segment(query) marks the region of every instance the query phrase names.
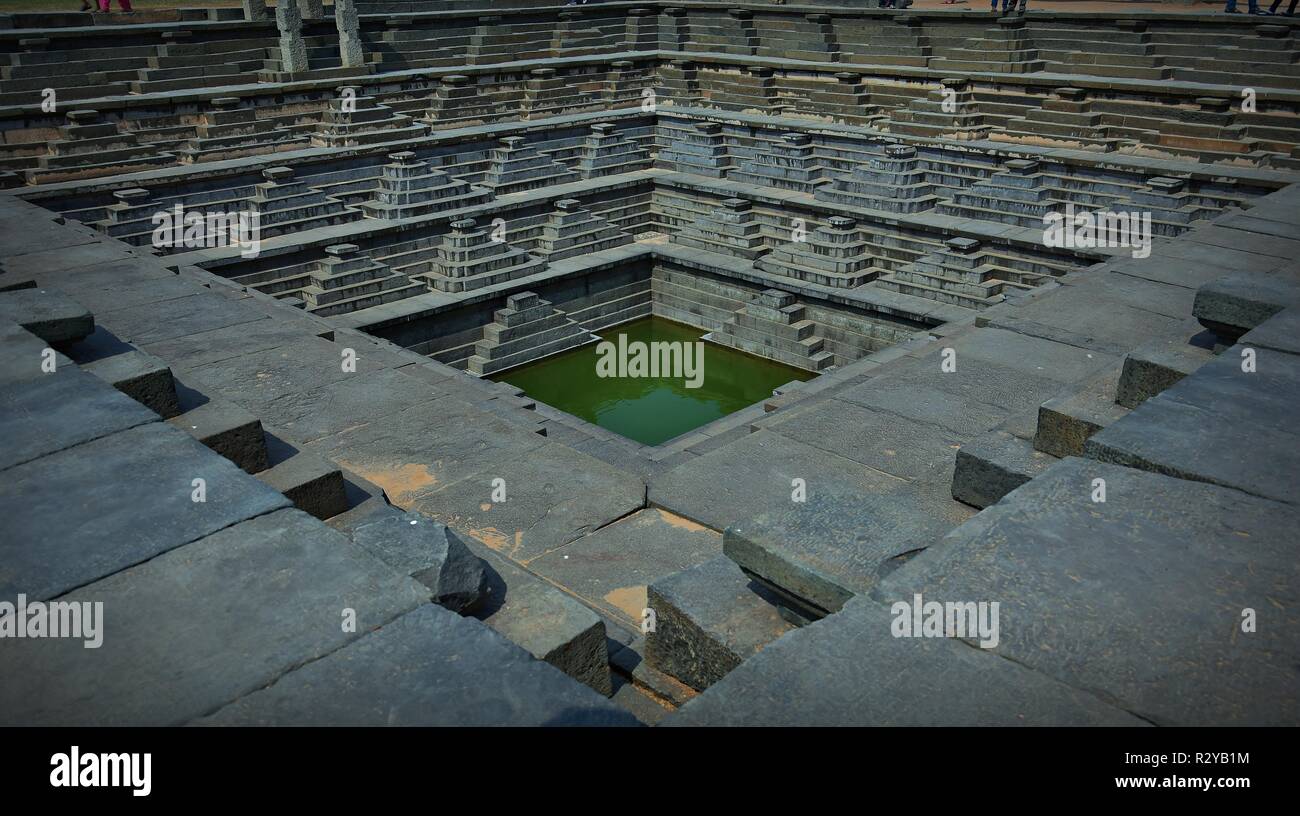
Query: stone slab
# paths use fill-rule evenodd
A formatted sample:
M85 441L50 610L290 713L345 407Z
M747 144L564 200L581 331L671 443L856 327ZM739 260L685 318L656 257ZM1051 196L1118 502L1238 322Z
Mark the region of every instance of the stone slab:
M1084 450L1087 456L1104 461L1228 487L1289 503L1300 502L1300 483L1292 476L1300 470L1300 441L1291 422L1300 392L1300 362L1295 355L1260 348L1256 350L1257 370L1252 373L1243 372L1239 346L1232 348L1156 397L1147 400L1124 419L1092 437Z
M885 378L881 376L844 390L837 395L837 399L855 403L880 412L896 415L914 422L936 426L961 437L969 437L989 430L1004 418L1007 409L982 403L964 400L934 386L905 381L899 376Z
M100 321L122 340L139 347L192 334L251 322L262 318L262 314L210 291L204 290L197 294L100 312Z
M975 517L878 586L872 596L887 607L920 592L928 600L1000 603L998 645L987 651L1076 688L1088 690L1143 719L1157 724L1282 725L1300 720L1300 681L1293 669L1300 651L1296 637L1300 572L1294 532L1300 513L1294 508L1227 489L1079 458L1068 458ZM1243 610L1250 608L1260 615L1256 632L1242 632ZM1106 502L1093 502L1093 479L1106 480Z
M13 383L46 377L50 374L43 366L47 358L46 349L53 351L53 364L56 372L65 366L72 367L74 362L62 353L49 348L47 343L13 322L0 320L0 345L6 352L0 356L0 386L7 386Z
M528 563L528 569L571 591L587 604L629 627L640 628L646 607L646 587L655 581L721 554L722 542L719 533L660 509L645 509L620 519Z
M158 415L101 380L70 364L54 372L7 385L0 393L0 436L5 442L0 448L0 471L26 462L134 427L158 421Z
M651 480L648 493L651 506L660 507L719 531L736 521L748 519L771 508L788 504L795 489L794 479L803 479L810 496L823 489L856 489L864 493L887 495L899 490L905 482L862 466L858 463L766 430L759 430L724 447L679 466Z
M88 309L68 296L51 289L27 288L0 292L0 320L16 323L48 344L59 345L69 344L81 340L92 332L95 326L94 317Z
M297 667L321 657L427 601L427 591L352 546L342 536L297 510L287 509L245 521L77 590L64 600L102 604L103 645L87 650L80 639L0 639L0 722L6 725L179 725L211 713L227 703L273 683ZM356 632L343 631L343 608L356 612ZM347 705L357 706L356 697L340 695Z
M1092 695L950 638L896 638L891 635L891 610L865 597L848 604L841 612L785 635L763 649L666 720L664 726L921 726L1144 725L1142 721L1108 705Z
M1268 319L1241 337L1238 343L1243 347L1259 347L1300 355L1300 308L1288 308Z
M1149 311L1095 286L1061 286L1027 302L1009 313L1015 317L1069 332L1101 351L1133 348L1156 336L1173 332L1187 313L1175 316ZM1069 373L1070 377L1061 376L1062 382L1078 379L1078 369L1055 369L1050 365L1045 365L1045 370ZM1005 360L1015 359L1017 355L1009 349ZM1108 280L1124 279L1123 275L1109 275ZM1183 291L1177 287L1166 286L1165 289ZM1092 366L1082 366L1086 373Z
M485 415L468 403L451 397L418 404L370 424L358 416L359 426L306 444L308 448L382 488L391 502L404 508L438 511L436 506L416 508L413 503L415 497L497 467L498 463L523 461L535 450L547 444L545 437L523 431L497 418Z
M247 475L185 434L155 422L120 432L11 468L0 482L0 580L0 598L25 593L31 600L52 598L237 523L289 505L285 497ZM206 483L206 502L193 502L194 478Z
M473 475L445 485L436 485L411 497L408 505L462 532L524 565L645 506L645 487L640 478L558 443L547 443L520 456L477 462L468 451L465 465L481 465ZM500 479L504 485L505 501L493 501L494 481Z
M918 479L932 472L939 463L950 460L959 443L959 436L939 426L917 422L838 399L825 399L781 413L757 424L775 433L868 466L901 479Z
M170 367L178 374L201 366L287 345L303 339L308 327L286 319L263 317L250 322L142 344L143 349L167 361Z
M939 540L956 525L928 502L927 497L901 489L888 494L861 493L836 485L811 490L805 503L787 501L729 525L724 534L724 553L744 570L793 597L816 616L836 612L853 596L869 591L882 577Z
M244 697L200 722L206 725L459 726L626 726L638 724L632 715L528 653L476 620L463 618L434 605L424 605L326 657L286 675L275 686Z
M299 395L379 369L359 351L354 371L345 370L343 350L348 347L316 337L305 337L293 343L212 363L193 369L186 378L206 393L218 395L236 402L259 416L273 408L275 403L292 395ZM383 394L373 394L377 402L383 399ZM274 423L283 427L284 416Z
M447 388L427 384L389 369L359 372L338 380L299 391L292 391L259 406L259 414L266 423L282 429L296 440L305 443L355 428L362 423L382 421L384 417L404 410L417 403L432 400L449 392Z

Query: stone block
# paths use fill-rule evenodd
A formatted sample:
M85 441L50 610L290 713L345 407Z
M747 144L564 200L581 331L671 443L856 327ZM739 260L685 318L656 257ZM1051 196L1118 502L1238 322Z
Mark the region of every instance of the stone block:
M1300 284L1290 277L1281 275L1235 275L1217 279L1201 286L1197 291L1192 313L1206 327L1221 337L1225 344L1233 344L1241 336L1285 308L1300 305Z
M953 498L977 508L984 508L996 503L1009 493L1032 479L1056 461L1055 457L1035 450L1031 442L1004 431L996 430L962 446L957 453L952 485Z
M850 598L869 590L884 576L942 537L955 525L941 516L925 497L900 488L885 494L869 494L818 482L813 485L805 502L787 501L730 525L724 533L724 554L747 572L780 591L798 614L814 619L839 610Z
M1176 340L1155 340L1126 355L1117 388L1115 402L1122 407L1133 409L1146 400L1164 391L1214 357L1213 350Z
M165 362L150 354L134 350L101 359L85 365L85 369L164 418L170 418L180 414L180 409L174 379L170 368Z
M6 352L0 356L0 385L7 386L13 383L50 376L46 360L51 361L56 372L62 368L75 366L73 361L63 354L48 348L47 343L15 323L0 320L0 345ZM53 356L47 355L47 349L53 352Z
M297 510L285 509L239 523L73 591L64 601L102 604L102 648L86 650L81 639L0 639L0 723L7 725L147 726L184 724L267 686L410 610L427 603L427 591L352 546L342 536ZM140 531L162 532L135 509L133 530L101 530L94 545L116 549ZM355 614L356 628L343 627L345 609ZM258 484L223 463L241 482ZM342 694L339 700L356 707L358 698ZM180 434L168 434L199 448ZM205 451L203 458L221 461Z
M1288 476L1300 471L1300 441L1291 421L1300 393L1300 357L1282 352L1256 348L1256 368L1252 373L1242 370L1241 348L1233 347L1154 398L1148 399L1129 415L1088 440L1085 455L1104 461L1224 486L1289 503L1300 503L1300 482Z
M1126 415L1129 409L1114 403L1123 364L1111 365L1100 374L1043 403L1039 410L1037 431L1034 440L1034 449L1058 457L1080 455L1088 438L1106 426Z
M330 655L290 673L273 686L240 699L200 722L204 725L457 726L636 726L632 715L537 659L476 620L463 618L434 605L424 605Z
M167 421L172 425L188 433L212 450L222 455L249 473L257 473L266 469L269 465L265 438L261 420L237 405L221 400L211 399Z
M159 422L151 422L54 453L9 469L0 483L0 562L6 565L0 576L0 598L11 598L20 592L37 601L51 598L245 520L289 505L282 495L245 474L186 435ZM143 412L145 408L99 383L106 390ZM196 479L202 479L203 501L195 501Z
M319 519L328 519L349 509L343 476L338 466L331 462L308 452L300 451L284 461L258 473L258 478L287 497L295 507Z
M486 590L485 565L452 530L418 513L409 512L398 516L389 516L358 527L351 535L355 543L396 570L417 580L429 589L435 602L457 612L470 612L480 603Z
M69 363L62 369L6 386L0 394L0 437L5 440L0 449L0 471L26 462L134 427L157 421L158 417L143 406Z
M633 629L642 625L647 586L655 581L721 554L722 546L721 536L714 531L659 509L647 509L618 520L528 563L527 568L567 590L611 620Z
M60 345L76 342L88 336L94 329L94 317L87 309L67 296L53 290L34 288L25 288L5 291L0 291L0 321L9 321L17 324L49 344Z
M782 618L776 606L756 589L747 575L730 558L718 557L652 583L648 590L648 605L655 613L655 628L646 635L646 659L654 667L698 690L704 690L768 644L795 627Z
M467 545L486 563L487 588L485 600L473 615L514 643L607 697L612 693L605 622L597 614L561 590L476 541L470 540Z
M1300 564L1295 557L1295 530L1300 517L1296 508L1224 488L1079 458L1067 458L977 516L879 585L872 597L887 608L920 592L927 601L998 602L1000 624L992 655L1106 701L1149 722L1162 725L1277 725L1300 722L1300 697L1293 667L1300 653L1295 634L1300 607L1291 602L1300 587ZM1250 608L1269 621L1250 633L1242 633L1243 610ZM1167 398L1162 394L1101 433L1111 432ZM1106 481L1106 502L1094 501L1094 479ZM975 654L974 637L963 648Z
M1142 726L1144 721L1108 704L1091 694L948 638L918 639L892 637L890 609L866 597L851 602L839 613L777 639L666 720L663 726L972 726L1077 725Z

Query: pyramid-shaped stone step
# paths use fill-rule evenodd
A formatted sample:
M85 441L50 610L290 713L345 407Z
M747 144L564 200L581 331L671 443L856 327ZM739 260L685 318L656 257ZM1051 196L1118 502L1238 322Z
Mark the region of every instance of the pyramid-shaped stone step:
M588 211L575 199L563 199L555 203L555 209L544 224L534 252L549 262L555 262L560 260L631 243L632 237L606 222L603 218Z
M474 354L468 358L468 371L481 377L595 341L597 338L547 301L540 299L534 292L523 292L508 297L505 307L494 314L494 322L484 329L484 338L474 344Z
M541 272L545 267L544 261L493 237L488 229L479 227L473 219L462 219L452 223L450 232L443 237L434 256L429 261L429 271L414 277L427 283L432 290L447 292L464 292L506 282Z
M808 235L781 245L756 262L756 267L770 274L835 288L855 288L875 279L881 272L874 266L865 235L853 219L843 216L832 216L826 226L818 227Z
M816 327L814 323L804 318L804 307L795 302L794 295L770 288L761 293L757 299L745 305L717 330L705 335L704 339L768 359L772 359L804 370L819 371L834 365L834 355L823 350L824 340L815 335Z
M424 136L426 130L423 124L376 101L374 97L363 96L359 87L347 86L339 89L338 96L331 98L329 106L324 113L316 131L311 138L313 146L348 147L387 142L399 142Z
M616 125L609 123L599 123L592 126L592 131L584 140L579 153L578 170L583 180L645 169L650 163L649 152L633 141L620 136Z
M728 143L721 124L714 122L703 122L688 130L677 131L673 139L656 156L655 166L713 178L724 178L733 167Z
M392 219L407 218L482 204L491 199L492 191L473 186L419 160L413 151L402 151L388 155L390 160L384 167L372 199L359 205L364 213L370 217Z
M885 148L883 157L869 159L867 164L856 168L851 174L834 177L831 182L816 188L815 197L819 200L898 213L915 213L932 209L940 200L933 185L927 181L927 174L913 146L892 145Z
M579 175L562 164L540 153L536 147L526 145L524 138L515 136L503 139L500 146L491 151L489 165L481 184L498 196L530 190L579 180Z
M827 169L815 155L811 137L804 133L787 133L782 135L780 141L768 148L761 150L754 159L739 161L738 166L727 176L730 180L761 187L770 187L812 194L819 185L829 182Z
M673 243L750 260L756 259L766 251L760 225L753 213L751 202L733 197L720 202L720 207L704 213L699 219L688 224L669 238Z

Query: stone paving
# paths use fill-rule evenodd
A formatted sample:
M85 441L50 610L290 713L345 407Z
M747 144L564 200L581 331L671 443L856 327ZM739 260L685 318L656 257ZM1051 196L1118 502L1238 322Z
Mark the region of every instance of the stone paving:
M1193 14L1033 12L1021 18L858 7L631 3L422 12L409 4L341 1L210 10L81 27L38 15L0 15L0 432L0 623L11 604L102 610L98 649L72 638L0 636L0 718L7 724L811 725L822 724L1276 724L1297 722L1294 526L1298 442L1284 420L1300 379L1294 330L1300 295L1300 64L1290 23ZM819 375L660 446L641 446L482 376L594 341L610 328L650 314L694 325L716 342ZM898 607L924 599L1000 612L994 631L939 626L900 637ZM1136 243L1111 246L1049 239L1046 225L1078 217L1123 225Z

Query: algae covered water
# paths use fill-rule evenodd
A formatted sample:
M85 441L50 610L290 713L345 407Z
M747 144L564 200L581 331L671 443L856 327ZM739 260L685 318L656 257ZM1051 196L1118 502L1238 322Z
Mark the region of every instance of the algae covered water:
M815 374L706 342L702 343L703 361L696 388L688 387L689 379L669 371L653 371L659 376L642 376L649 369L626 365L620 376L600 376L601 355L595 343L498 374L491 378L521 388L529 397L646 445L657 445L770 396L774 388L794 380L807 381ZM598 332L599 336L622 349L637 349L636 344L667 343L690 344L689 353L705 331L658 317L648 317Z

